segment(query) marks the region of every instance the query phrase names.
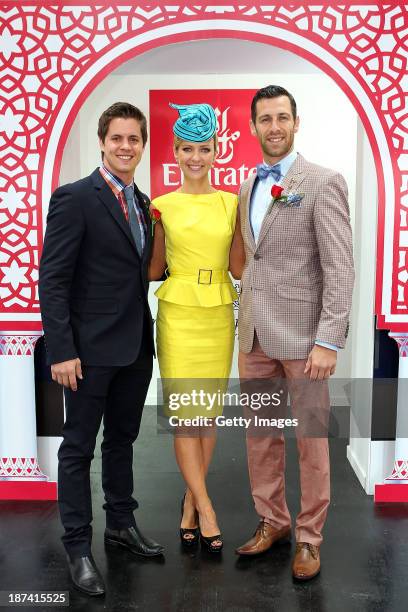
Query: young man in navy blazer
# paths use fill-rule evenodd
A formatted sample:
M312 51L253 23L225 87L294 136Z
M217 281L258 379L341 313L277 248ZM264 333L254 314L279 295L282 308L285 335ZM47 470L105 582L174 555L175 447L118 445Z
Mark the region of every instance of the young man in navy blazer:
M48 362L51 366L52 378L64 387L66 412L62 443L59 452L59 507L65 532L62 539L68 555L68 564L74 585L88 595L102 595L106 587L91 554L92 518L90 470L97 435L102 419L104 424L102 451L102 483L105 499L106 520L105 543L124 547L135 554L150 556L162 554L164 548L142 534L137 527L133 514L138 505L133 496L132 445L138 435L142 412L152 372L152 359L154 352L153 325L148 303L147 267L151 248L151 223L148 210L149 200L135 185L133 176L144 150L147 138L146 118L140 110L127 103L114 103L99 118L98 134L103 163L90 176L57 189L51 197L40 269L39 290Z

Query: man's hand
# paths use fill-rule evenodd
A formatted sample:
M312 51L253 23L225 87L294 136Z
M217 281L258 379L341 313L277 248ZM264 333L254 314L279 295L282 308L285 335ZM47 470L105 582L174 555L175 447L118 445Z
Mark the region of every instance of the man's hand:
M328 379L335 372L337 357L337 352L333 350L316 344L309 354L304 372L306 374L310 371L310 380L319 380Z
M52 379L67 388L71 388L72 392L77 390L77 378L83 379L81 367L81 362L79 358L74 359L58 363L51 365L51 369Z

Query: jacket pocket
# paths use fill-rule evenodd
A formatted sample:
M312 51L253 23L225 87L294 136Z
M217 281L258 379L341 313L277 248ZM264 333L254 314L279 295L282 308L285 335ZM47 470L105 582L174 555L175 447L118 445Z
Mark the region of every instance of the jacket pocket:
M112 299L94 299L90 298L80 299L72 299L71 308L74 312L83 313L109 314L113 314L117 313L118 309L116 300Z
M318 304L321 300L321 287L315 287L312 289L308 287L295 286L285 285L277 285L277 292L280 297L291 300L304 301Z

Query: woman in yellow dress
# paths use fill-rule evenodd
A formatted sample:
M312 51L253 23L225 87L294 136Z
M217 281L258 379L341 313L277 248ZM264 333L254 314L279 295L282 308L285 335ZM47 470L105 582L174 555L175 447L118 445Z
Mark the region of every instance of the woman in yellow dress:
M207 392L225 388L230 373L234 343L234 326L233 303L237 296L228 273L229 269L235 278L240 278L244 262L242 239L237 218L237 195L212 188L208 174L217 154L216 117L213 108L206 103L184 106L170 105L179 111L179 117L174 126L174 154L183 175L183 185L177 190L153 200L152 206L161 213L160 222L156 224L152 257L149 272L150 281L160 279L167 268L169 276L156 292L159 301L157 319L157 352L165 397L175 391L189 393L199 387ZM183 545L190 546L198 542L199 534L202 543L211 552L219 552L223 544L215 513L207 491L206 478L216 441L212 419L223 407L192 404L173 412L170 406L167 414L178 417L180 425L184 418L207 417L206 423L193 428L178 426L174 441L176 459L187 486L182 502L180 535Z

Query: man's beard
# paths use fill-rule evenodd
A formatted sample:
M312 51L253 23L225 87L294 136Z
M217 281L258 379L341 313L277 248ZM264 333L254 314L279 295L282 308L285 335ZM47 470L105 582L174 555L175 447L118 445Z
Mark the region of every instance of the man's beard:
M262 149L265 156L272 158L278 158L276 157L282 158L286 156L293 148L294 138L292 134L292 138L288 141L285 140L280 146L279 149L274 149L276 150L271 151L267 143L262 141Z

